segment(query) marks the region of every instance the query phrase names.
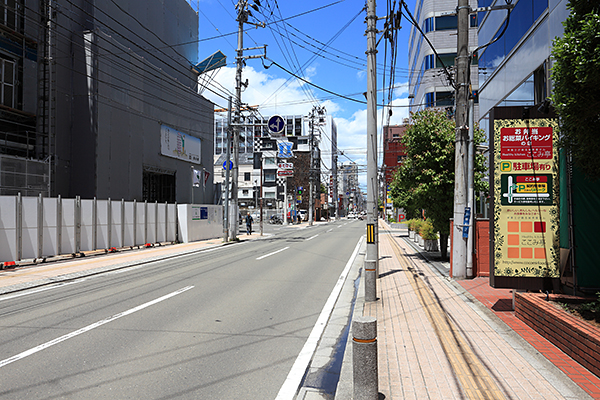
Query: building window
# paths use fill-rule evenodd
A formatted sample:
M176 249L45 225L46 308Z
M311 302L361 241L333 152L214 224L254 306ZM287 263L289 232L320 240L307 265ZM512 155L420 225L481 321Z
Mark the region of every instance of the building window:
M301 136L302 134L302 119L300 118L296 118L295 121L295 136Z
M435 55L433 54L431 54L424 57L424 69L427 70L429 69L434 68L435 62Z
M423 29L425 33L426 33L430 32L434 30L433 21L433 17L432 17L425 19L423 23Z
M436 98L436 106L440 107L443 106L453 106L454 104L454 93L452 92L437 92L435 96Z
M470 14L469 18L470 22L470 27L473 28L477 27L478 25L478 15L476 14Z
M430 92L425 94L425 107L432 107L434 104L435 97L435 93L434 92Z
M266 173L264 174L265 182L275 182L276 180L276 174L274 173Z
M275 159L275 157L265 157L265 165L274 165L276 164Z
M272 191L267 191L264 193L264 197L267 198L273 199L276 198L276 193Z
M18 14L19 4L17 4L17 0L0 0L0 23L4 24L9 28L13 30L18 31Z
M448 66L453 66L455 63L456 53L444 53L439 55L439 59L436 59L436 68L443 68L443 66L450 67Z
M244 181L250 181L251 179L251 173L249 172L244 172Z
M534 103L538 104L542 102L546 99L547 95L547 86L546 67L545 63L535 70L533 74L534 88Z
M457 18L454 14L449 16L440 16L435 18L435 29L436 31L443 30L450 30L457 29Z
M1 82L0 95L0 103L8 107L14 108L15 94L14 96L15 88L15 62L5 59L0 59L0 78Z

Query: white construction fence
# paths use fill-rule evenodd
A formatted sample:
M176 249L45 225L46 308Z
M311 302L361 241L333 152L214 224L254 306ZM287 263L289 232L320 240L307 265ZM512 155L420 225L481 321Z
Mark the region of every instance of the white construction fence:
M157 243L186 242L220 237L223 233L223 219L222 206L156 203L116 200L46 198L42 197L25 197L18 196L0 196L0 263L43 258L67 254L75 254L87 251L138 246Z

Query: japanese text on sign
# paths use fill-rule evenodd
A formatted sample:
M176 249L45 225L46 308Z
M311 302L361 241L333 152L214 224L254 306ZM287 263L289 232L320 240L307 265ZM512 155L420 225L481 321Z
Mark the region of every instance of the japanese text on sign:
M501 159L551 159L553 154L552 150L553 142L552 127L535 127L533 128L502 128L500 137L501 151Z

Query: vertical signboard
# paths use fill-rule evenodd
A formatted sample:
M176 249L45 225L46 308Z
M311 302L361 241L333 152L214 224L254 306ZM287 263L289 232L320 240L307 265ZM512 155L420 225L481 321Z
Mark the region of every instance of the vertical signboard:
M557 124L555 119L538 116L534 118L524 118L523 108L510 107L512 113L495 107L491 122L492 150L490 156L490 170L492 174L493 217L490 222L492 240L490 285L496 288L538 289L551 289L559 277L559 216L558 201L559 197L558 174ZM519 116L521 118L510 118L510 114ZM505 118L497 118L504 113ZM521 113L514 113L516 108Z

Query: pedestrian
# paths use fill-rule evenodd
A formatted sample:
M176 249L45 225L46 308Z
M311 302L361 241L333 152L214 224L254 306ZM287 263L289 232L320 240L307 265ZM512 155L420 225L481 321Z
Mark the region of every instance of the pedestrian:
M253 219L250 213L251 212L248 212L246 218L246 223L247 233L249 236L252 232L252 225Z

